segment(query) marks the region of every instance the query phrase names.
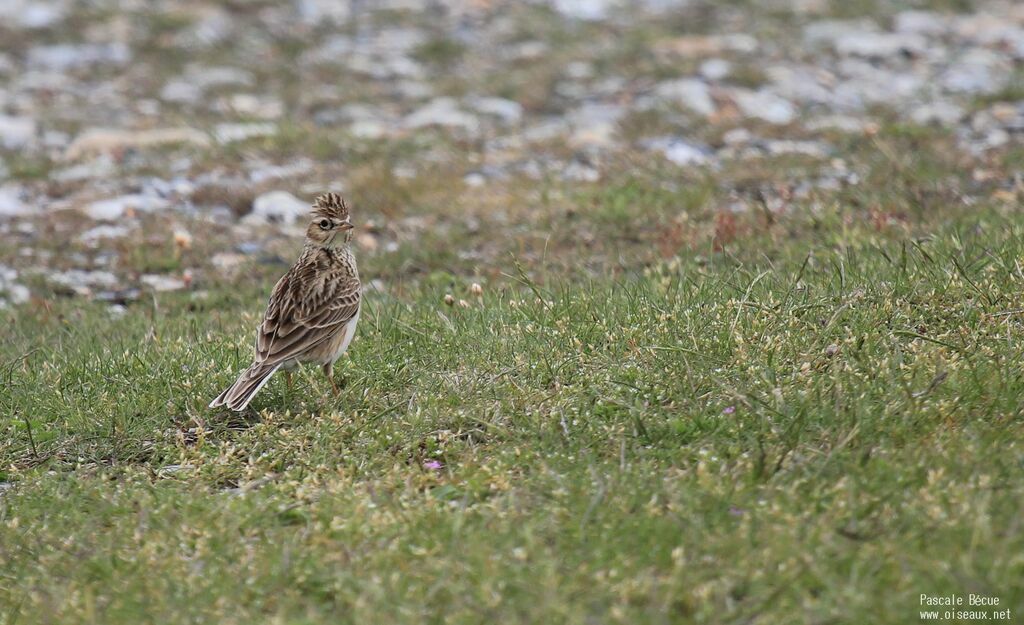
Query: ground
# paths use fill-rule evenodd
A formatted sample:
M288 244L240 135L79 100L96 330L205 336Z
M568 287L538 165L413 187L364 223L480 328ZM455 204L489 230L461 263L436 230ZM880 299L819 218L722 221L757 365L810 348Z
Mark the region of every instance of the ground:
M0 623L916 623L930 607L921 598L958 596L991 619L1024 609L1024 378L1020 366L1024 333L1024 180L1024 10L1000 3L640 3L632 13L611 2L388 4L369 9L322 2L141 4L22 1L0 28L0 356ZM253 334L272 286L299 251L306 201L327 188L341 191L352 204L365 297L357 339L336 368L339 396L316 367L299 374L292 389L275 377L241 415L205 408L250 360Z

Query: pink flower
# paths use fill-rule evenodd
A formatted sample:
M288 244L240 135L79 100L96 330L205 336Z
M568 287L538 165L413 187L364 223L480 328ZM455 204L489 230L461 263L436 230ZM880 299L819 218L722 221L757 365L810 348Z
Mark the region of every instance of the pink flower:
M423 467L427 469L438 470L442 468L442 463L436 460L429 460L423 463Z
M731 414L735 412L735 407L733 406L729 406L722 410L723 414Z

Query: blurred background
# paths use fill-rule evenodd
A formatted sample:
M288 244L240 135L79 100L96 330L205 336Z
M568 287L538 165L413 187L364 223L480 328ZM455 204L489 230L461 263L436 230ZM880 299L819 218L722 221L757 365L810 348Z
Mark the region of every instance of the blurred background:
M184 291L203 298L212 286L250 282L257 288L296 255L301 220L313 196L327 189L342 192L355 207L361 260L381 293L409 281L446 280L453 274L498 277L510 256L563 271L590 273L637 269L679 255L712 255L758 237L796 236L824 218L904 231L927 222L938 208L967 210L979 200L1017 206L1024 159L1024 3L978 0L773 0L769 1L563 0L521 2L480 0L284 1L3 0L0 4L0 307L33 306L54 295L98 299L119 312L148 292Z

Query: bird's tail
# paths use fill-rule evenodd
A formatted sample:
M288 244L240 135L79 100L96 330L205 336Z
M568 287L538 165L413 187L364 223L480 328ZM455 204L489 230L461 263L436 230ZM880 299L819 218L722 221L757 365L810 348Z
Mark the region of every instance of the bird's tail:
M223 405L234 411L243 411L255 395L266 383L274 372L280 367L281 363L270 365L259 363L254 363L240 375L236 381L209 404L209 408L215 408Z

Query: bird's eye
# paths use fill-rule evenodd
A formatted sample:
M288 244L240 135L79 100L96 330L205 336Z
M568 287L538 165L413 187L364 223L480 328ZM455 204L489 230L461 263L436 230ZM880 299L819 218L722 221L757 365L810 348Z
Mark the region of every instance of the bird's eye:
M324 219L319 222L319 227L324 230L326 230L330 229L331 225L331 221L327 219Z

